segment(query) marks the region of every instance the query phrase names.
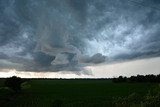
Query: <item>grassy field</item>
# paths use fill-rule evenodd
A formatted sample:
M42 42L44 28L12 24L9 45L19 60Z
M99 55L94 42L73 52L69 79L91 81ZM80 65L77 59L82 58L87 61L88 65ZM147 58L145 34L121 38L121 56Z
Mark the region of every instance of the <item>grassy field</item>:
M112 83L112 81L108 80L31 80L27 83L28 85L23 90L21 94L15 95L12 92L12 91L4 89L0 89L0 99L3 106L0 106L1 107L5 106L6 107L62 107L57 105L61 104L65 107L108 107L112 106L112 103L113 97L118 97L127 96L133 93L137 93L138 96L142 96L139 98L143 98L144 95L157 84L147 83ZM1 85L3 83L1 82L0 82Z

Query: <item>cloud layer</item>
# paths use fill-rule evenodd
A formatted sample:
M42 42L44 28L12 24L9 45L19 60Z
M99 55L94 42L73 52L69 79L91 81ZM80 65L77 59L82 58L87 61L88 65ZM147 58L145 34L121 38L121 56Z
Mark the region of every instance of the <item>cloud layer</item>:
M28 71L85 71L84 67L90 64L95 64L123 60L129 60L141 58L155 57L160 56L160 20L160 4L159 0L134 0L136 1L128 0L60 0L26 0L28 1L20 0L1 0L0 3L0 69L8 68L12 68L17 70Z

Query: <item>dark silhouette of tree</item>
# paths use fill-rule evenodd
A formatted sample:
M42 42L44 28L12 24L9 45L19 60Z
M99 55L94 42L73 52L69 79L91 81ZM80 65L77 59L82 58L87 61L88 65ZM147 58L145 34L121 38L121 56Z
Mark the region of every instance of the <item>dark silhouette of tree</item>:
M160 74L158 75L157 76L156 81L160 83Z
M23 80L19 77L13 76L11 77L6 79L5 83L6 84L4 85L8 87L17 93L19 93L21 90L21 83L23 83Z
M112 81L116 83L127 82L133 83L137 82L140 83L145 82L156 83L160 83L160 74L158 75L148 74L150 75L142 75L132 76L127 78L127 77L120 76L117 78L113 78Z
M115 81L115 83L122 82L127 82L127 77L119 76L118 78L114 78L112 79L114 83Z

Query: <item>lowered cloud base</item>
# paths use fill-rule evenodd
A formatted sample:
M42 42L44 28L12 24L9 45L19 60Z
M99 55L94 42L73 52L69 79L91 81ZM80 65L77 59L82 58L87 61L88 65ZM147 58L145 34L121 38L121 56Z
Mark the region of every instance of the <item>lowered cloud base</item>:
M160 73L160 57L156 58L154 58L146 59L137 60L126 62L116 63L105 65L88 66L84 68L87 69L87 73L84 71L77 75L77 73L68 71L50 72L31 72L21 71L17 71L14 69L5 69L1 70L0 75L0 77L10 77L15 75L20 77L27 78L111 78L121 76L119 75L130 77L128 76L139 75L137 74L143 75L154 74L156 75Z

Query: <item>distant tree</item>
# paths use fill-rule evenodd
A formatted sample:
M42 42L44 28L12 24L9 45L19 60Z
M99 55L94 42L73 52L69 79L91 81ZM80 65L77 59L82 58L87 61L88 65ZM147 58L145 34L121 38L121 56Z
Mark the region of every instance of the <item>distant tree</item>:
M112 78L112 80L114 83L118 83L119 82L117 78Z
M116 83L121 82L127 82L127 77L120 76L117 78L113 78L112 81Z
M156 78L157 82L159 82L160 84L160 74L156 76L158 77Z
M19 77L13 76L11 77L6 79L5 84L6 87L8 87L17 93L21 91L21 83L23 83L23 80Z
M131 76L129 79L130 82L136 82L136 76Z
M127 78L127 77L120 76L117 78L112 78L112 81L116 83L127 82L133 83L138 82L138 83L145 82L158 83L160 83L160 74L158 75L148 74L150 75L142 75L132 76Z

